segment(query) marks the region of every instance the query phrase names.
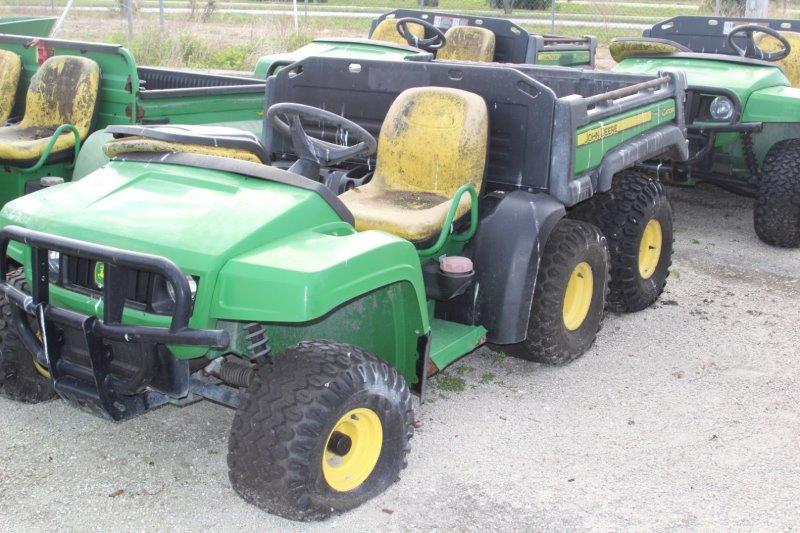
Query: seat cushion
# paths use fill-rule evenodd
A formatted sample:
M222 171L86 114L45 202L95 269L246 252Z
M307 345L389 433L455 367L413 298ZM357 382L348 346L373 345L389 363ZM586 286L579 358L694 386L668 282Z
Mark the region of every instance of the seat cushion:
M33 76L27 92L25 112L22 121L17 125L0 128L0 161L12 164L23 164L38 160L42 155L56 129L63 124L72 124L78 131L82 141L90 132L97 102L100 80L100 69L94 61L82 57L68 56L54 56L45 61ZM75 145L75 137L70 131L58 137L50 152L52 159L67 156Z
M376 167L373 177L367 184L344 193L339 197L355 217L356 230L382 230L418 243L438 235L456 192L462 185L470 183L480 191L485 169L488 134L488 114L486 104L480 96L462 90L439 87L422 87L405 90L392 104L383 123L378 143ZM456 211L456 217L466 214L470 207L470 195L464 194Z
M370 39L404 45L408 46L408 42L399 34L396 24L398 19L392 18L382 20L375 28L370 36ZM410 23L407 26L411 34L419 38L423 38L425 30L421 25Z
M232 158L262 164L266 159L263 148L257 136L253 133L229 127L189 125L164 125L162 126L112 126L105 130L117 137L103 146L104 153L110 158L127 153L187 153Z
M0 50L0 127L11 117L16 99L22 64L20 58L17 54L4 50Z
M485 28L470 26L453 26L445 32L446 44L437 52L436 59L460 61L489 62L493 61L495 52L495 33Z
M19 124L0 128L0 161L21 165L33 164L41 157L56 128L44 128L33 126L26 126ZM51 161L67 154L63 153L74 148L74 136L70 131L62 134L51 149Z
M780 61L776 62L783 70L792 86L796 88L800 88L800 33L794 32L780 32L782 36L788 40L791 46L790 52L788 56ZM760 32L755 39L760 48L767 52L773 52L782 49L781 43L776 39Z
M452 200L447 196L424 192L384 190L380 191L366 187L360 187L339 196L355 217L355 226L358 231L371 230L379 230L387 232L415 243L425 243L440 233ZM471 204L469 195L465 194L461 199L454 220L468 213Z
M662 39L632 37L634 38L617 38L612 40L609 46L609 50L610 54L615 61L619 62L629 57L666 55L675 53L686 52L691 52L690 49L678 43Z

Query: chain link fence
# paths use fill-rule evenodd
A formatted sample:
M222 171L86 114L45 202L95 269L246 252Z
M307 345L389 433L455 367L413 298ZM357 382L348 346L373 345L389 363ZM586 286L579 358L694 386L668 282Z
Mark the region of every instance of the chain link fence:
M394 8L416 8L510 18L531 32L569 36L594 35L600 43L598 56L602 63L605 45L615 37L641 35L642 30L662 20L679 15L742 15L756 7L765 7L770 17L797 18L800 13L800 0L6 0L0 7L0 14L40 14L61 15L67 5L71 4L61 38L120 43L130 47L143 62L173 66L219 66L236 69L249 64L259 55L296 49L316 37L366 37L371 19Z

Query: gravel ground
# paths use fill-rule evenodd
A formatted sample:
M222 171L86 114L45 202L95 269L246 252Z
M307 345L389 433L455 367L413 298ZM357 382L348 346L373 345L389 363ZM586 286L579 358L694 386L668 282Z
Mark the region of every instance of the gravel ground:
M751 226L751 201L710 188L671 191L676 214L676 252L669 287L656 307L637 314L608 316L595 346L583 358L564 368L550 368L506 358L482 348L448 370L427 404L417 407L418 428L408 467L399 483L361 508L320 525L294 524L264 513L240 501L229 486L225 461L227 436L233 412L206 402L182 409L166 407L121 425L102 421L59 402L27 407L0 398L0 531L65 530L347 530L684 530L792 530L800 523L800 382L798 310L800 303L800 251L777 250L758 243Z

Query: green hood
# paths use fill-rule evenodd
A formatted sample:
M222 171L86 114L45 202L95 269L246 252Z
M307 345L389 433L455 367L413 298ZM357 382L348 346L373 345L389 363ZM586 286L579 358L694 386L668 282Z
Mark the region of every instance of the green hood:
M614 71L627 73L656 75L659 71L668 68L680 69L685 72L689 86L701 86L726 88L735 91L745 105L751 93L767 87L782 86L790 86L789 82L778 66L752 65L713 59L704 59L674 56L659 58L627 58L614 67Z
M127 162L112 162L80 181L50 188L20 198L6 205L0 213L0 225L13 224L44 232L124 249L162 255L174 261L189 273L202 274L218 268L231 257L304 229L340 219L325 201L314 192L288 185L223 172L184 166Z

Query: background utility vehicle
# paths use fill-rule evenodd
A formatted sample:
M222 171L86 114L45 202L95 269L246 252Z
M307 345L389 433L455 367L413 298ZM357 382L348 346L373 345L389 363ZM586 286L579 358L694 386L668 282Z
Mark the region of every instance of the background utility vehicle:
M103 148L113 160L81 180L48 188L6 204L0 215L0 289L4 295L0 382L7 396L32 402L58 396L115 421L128 418L168 402L180 404L204 397L237 408L227 455L232 486L244 499L272 512L294 519L317 519L355 507L394 483L405 463L414 421L409 389L424 393L426 378L487 341L528 360L564 365L591 346L603 316L611 269L611 300L630 311L654 301L664 286L672 247L671 210L658 181L632 176L613 184L611 177L637 162L671 152L687 156L682 120L683 80L680 74L647 77L551 68L514 69L495 65L343 60L310 57L268 79L264 138L228 129L216 135L175 126L109 128L118 137ZM320 182L322 170L372 175L366 184L338 195ZM566 215L595 204L602 228Z
M687 103L687 121L692 142L692 156L689 161L674 163L668 177L674 183L690 185L698 181L714 183L736 193L755 197L754 228L760 239L769 244L784 247L800 247L800 88L800 33L800 21L790 20L690 17L677 17L655 25L640 38L620 39L611 43L611 54L618 63L614 71L634 73L655 73L665 68L682 69L686 74L691 97Z
M76 156L92 131L114 124L164 124L174 122L185 124L221 123L243 127L248 122L258 124L263 107L264 83L248 78L211 75L137 66L129 51L120 46L7 35L0 35L0 206L21 195L41 188L41 177L72 178L73 174L81 175L99 163L86 159L87 168L73 170Z
M39 37L45 37L49 35L57 19L56 17L26 16L12 16L8 17L0 17L0 34L9 34Z
M505 19L404 9L397 9L372 20L369 39L317 39L296 51L262 57L256 64L255 76L261 79L292 63L308 57L317 56L348 58L352 60L426 58L431 52L440 60L467 61L593 67L597 43L596 38L588 36L575 38L532 34L514 22Z

